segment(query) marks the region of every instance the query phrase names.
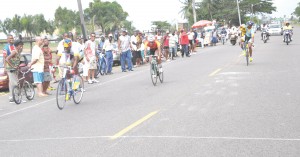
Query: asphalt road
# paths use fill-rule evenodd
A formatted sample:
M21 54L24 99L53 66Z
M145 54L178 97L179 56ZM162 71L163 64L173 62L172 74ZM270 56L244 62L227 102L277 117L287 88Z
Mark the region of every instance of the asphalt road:
M283 44L281 36L271 36L269 41L264 44L259 38L260 32L257 32L254 50L254 60L248 67L239 46L231 46L228 42L224 45L200 49L189 58L178 58L174 61L163 63L165 79L164 83L153 86L150 79L149 66L136 67L134 72L121 73L117 71L112 75L100 77L100 83L86 86L86 90L81 104L76 105L71 102L62 110L57 109L54 95L47 98L37 98L33 101L17 105L7 103L7 96L0 96L0 156L22 156L26 157L57 156L89 156L114 157L118 156L127 157L181 157L190 156L233 157L256 157L260 156L269 157L297 157L300 153L300 98L299 94L300 80L300 52L300 28L296 27L294 33L293 42L289 45Z

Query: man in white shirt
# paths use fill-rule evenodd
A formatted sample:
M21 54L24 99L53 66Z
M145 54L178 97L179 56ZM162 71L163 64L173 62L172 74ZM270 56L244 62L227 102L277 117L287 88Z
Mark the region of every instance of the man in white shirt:
M103 46L103 50L105 53L106 58L107 62L107 74L114 74L112 73L113 59L113 55L112 51L114 50L113 35L111 34L109 34L108 37L107 41L106 39Z
M175 47L177 47L177 43L175 43L179 40L177 38L176 40L175 32L173 32L173 33L168 36L170 36L169 41L169 52L171 52L171 59L174 60L176 59L174 57L177 52L177 48Z
M126 72L125 61L126 59L128 68L129 71L133 71L132 66L131 56L132 56L130 49L132 49L130 42L130 36L128 36L127 31L128 30L124 30L123 29L122 34L119 38L118 43L119 52L121 53L121 60L120 58L121 64L121 68L122 72Z
M28 64L29 67L33 68L32 73L33 71L33 77L35 85L36 83L37 88L38 96L42 97L47 95L43 93L43 88L42 84L44 81L44 55L42 50L41 47L43 43L43 41L41 37L36 37L35 42L36 40L35 45L32 50L32 59L31 63Z
M96 37L95 33L91 33L90 36L90 40L88 40L85 44L84 52L85 56L85 63L89 68L88 83L90 84L94 83L98 83L99 81L95 79L95 72L97 68L97 61L98 59L96 54L97 46L95 41L95 37Z

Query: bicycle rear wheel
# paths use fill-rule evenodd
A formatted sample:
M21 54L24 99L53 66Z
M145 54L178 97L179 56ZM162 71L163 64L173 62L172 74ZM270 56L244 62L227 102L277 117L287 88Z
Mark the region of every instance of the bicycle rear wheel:
M75 82L74 80L73 91L74 89L73 96L73 100L75 104L79 104L80 103L83 96L84 88L84 82L82 78L82 77L75 75L74 74L74 78ZM79 84L77 83L78 81L79 83Z
M69 97L69 95L67 93L67 85L65 79L62 79L59 83L57 89L56 98L57 106L61 111L64 107L66 102L67 97Z
M33 100L33 99L35 95L34 87L29 82L25 81L23 85L23 90L24 88L26 98L29 100Z
M13 99L16 104L20 104L22 101L22 97L21 88L18 86L14 86L12 90Z
M150 74L153 85L155 86L157 82L157 65L155 64L151 64L150 69Z

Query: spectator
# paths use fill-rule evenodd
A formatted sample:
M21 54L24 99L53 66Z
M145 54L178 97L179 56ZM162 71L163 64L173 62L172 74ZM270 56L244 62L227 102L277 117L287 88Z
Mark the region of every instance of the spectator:
M131 45L132 49L133 59L132 58L134 65L135 63L135 67L139 66L141 63L141 57L142 59L141 52L141 46L142 40L141 33L137 30L133 33L135 34L131 36Z
M20 53L22 52L23 46L23 42L20 40L16 40L14 43L14 45L10 45L8 46L10 50L8 55L6 56L5 61L6 61L5 68L7 72L9 79L9 102L12 102L13 104L12 90L15 85L17 85L18 81L16 80L18 79L17 76L18 73L17 73L16 69L18 69L20 62ZM11 40L10 37L13 37L9 35L8 38L10 44ZM7 50L6 53L8 52Z
M192 29L189 30L191 31L186 34L188 34L189 46L189 53L193 52L194 51L193 46L194 48L194 33Z
M88 79L88 83L90 84L94 83L98 83L99 81L95 79L95 71L97 68L97 61L98 59L96 54L97 48L95 40L96 35L94 34L96 33L91 33L90 36L90 40L88 40L85 44L84 55L85 53L85 63L89 68Z
M132 67L131 54L130 48L131 50L130 38L127 33L127 30L123 30L122 33L122 34L119 38L118 44L119 52L121 52L121 68L122 72L126 72L125 61L126 59L128 68L129 71L133 71Z
M87 82L88 80L88 73L89 69L86 63L85 62L85 58L83 58L82 62L81 60L82 66L82 76L84 81ZM80 49L83 53L85 45L84 43L84 39L81 37L77 37L77 41L80 45Z
M166 33L163 38L163 48L165 53L163 54L166 56L164 56L167 61L171 61L168 59L169 55L169 41L170 35L169 37L169 32L167 29Z
M44 58L44 82L42 83L43 87L43 93L49 95L51 94L47 92L48 87L50 87L50 81L52 81L52 78L50 72L50 65L52 65L52 60L51 49L49 47L49 43L48 39L44 39L43 44L43 49L42 47Z
M101 53L102 52L105 41L105 39L104 35L101 35L100 39L101 37L101 39L98 45L98 49Z
M7 43L4 47L3 50L3 54L5 60L5 57L10 55L11 52L15 50L14 41L14 39L12 35L10 34L8 35L7 36Z
M32 50L32 59L31 63L28 64L29 67L33 68L32 72L33 72L34 83L36 84L37 88L38 96L42 97L47 95L43 93L43 88L42 84L44 81L44 55L42 50L40 47L42 46L43 42L42 38L40 37L36 37L35 41L36 41L35 45Z
M178 32L176 30L174 36L176 42L175 46L176 44L175 49L175 57L177 57L177 53L179 42Z
M112 50L114 49L113 44L113 36L114 35L110 34L109 33L108 38L105 42L103 46L103 53L104 51L106 55L107 65L107 74L114 74L112 73L113 59L113 55Z
M193 52L197 52L196 51L195 49L197 44L196 45L197 41L196 42L198 35L198 34L196 30L196 29L193 30L194 34L194 38L192 39L194 39ZM199 42L199 41L198 40L198 42Z
M176 46L177 48L176 41L179 41L177 40L176 39L175 32L174 32L170 35L169 42L169 50L171 53L171 59L174 60L175 60L174 55L175 57L175 53L178 53L176 52L177 50Z
M183 58L185 53L186 55L186 57L190 57L188 50L188 46L189 42L188 36L184 30L184 29L181 30L180 39L181 39L180 42L182 49L181 53L182 51L182 54L181 54Z

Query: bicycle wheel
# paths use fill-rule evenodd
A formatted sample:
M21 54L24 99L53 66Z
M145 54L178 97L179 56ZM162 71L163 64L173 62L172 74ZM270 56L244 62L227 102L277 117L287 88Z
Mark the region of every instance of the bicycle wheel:
M61 111L64 107L68 96L67 91L67 85L65 79L62 79L59 83L57 89L56 98L57 106Z
M101 75L102 75L106 74L107 70L107 66L106 61L103 57L103 59L100 64L100 70L99 71Z
M247 47L246 52L246 61L248 67L249 64L249 51Z
M73 100L75 104L79 104L80 103L83 96L84 89L83 87L84 83L83 85L84 82L82 78L82 77L75 75L74 76L74 81L75 79L74 83L75 82L73 86L74 86L73 89L74 93L73 91ZM76 82L76 81L80 83L78 85Z
M33 99L35 95L35 91L33 86L29 82L25 81L23 85L23 90L24 88L26 98L29 100L33 100Z
M22 98L21 89L19 86L14 86L12 90L13 99L16 104L20 104L22 102Z
M158 74L160 82L163 83L163 71L159 71L158 69Z
M157 72L156 68L157 70L157 65L152 63L151 62L150 70L150 74L153 85L155 86L157 82Z

